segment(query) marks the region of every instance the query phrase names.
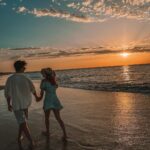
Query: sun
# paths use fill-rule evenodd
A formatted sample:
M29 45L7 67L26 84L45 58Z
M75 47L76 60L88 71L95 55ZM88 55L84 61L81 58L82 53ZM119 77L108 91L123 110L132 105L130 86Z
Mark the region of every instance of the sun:
M129 53L125 52L119 54L121 55L121 56L125 58L127 58L129 55Z

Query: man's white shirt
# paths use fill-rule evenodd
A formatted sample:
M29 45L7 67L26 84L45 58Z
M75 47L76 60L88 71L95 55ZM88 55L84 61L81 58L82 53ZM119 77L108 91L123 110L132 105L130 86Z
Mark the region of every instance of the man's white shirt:
M10 97L12 102L12 106L14 111L17 110L24 109L28 108L31 104L32 100L32 93L35 93L35 88L33 84L29 78L27 77L22 73L16 73L12 75L7 79L5 87L5 96L6 98Z

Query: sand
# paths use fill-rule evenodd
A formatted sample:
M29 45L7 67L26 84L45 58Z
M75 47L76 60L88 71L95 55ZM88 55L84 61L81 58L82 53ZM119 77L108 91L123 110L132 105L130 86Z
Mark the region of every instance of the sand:
M51 138L49 145L47 145L45 137L41 135L41 131L45 128L43 124L44 120L42 108L42 102L39 103L33 102L29 112L29 124L31 131L33 137L36 142L35 150L85 150L83 149L92 150L148 150L150 146L150 95L136 94L130 93L112 92L108 92L92 91L76 89L66 88L58 88L58 95L61 101L65 108L61 111L61 115L65 123L68 135L68 144L65 146L61 140L62 132L56 121L52 112L51 117ZM17 150L17 144L16 140L18 127L15 119L13 113L8 112L7 109L6 102L3 95L3 90L0 91L0 150ZM26 140L23 141L25 149L27 144Z

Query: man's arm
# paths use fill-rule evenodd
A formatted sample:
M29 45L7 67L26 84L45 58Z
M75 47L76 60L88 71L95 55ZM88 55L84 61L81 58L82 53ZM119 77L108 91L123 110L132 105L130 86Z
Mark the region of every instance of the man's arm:
M7 101L8 109L11 113L12 111L11 98L9 97L7 97Z
M32 82L29 78L27 78L29 85L30 90L31 92L34 96L37 102L38 100L39 102L39 97L37 95L34 84Z
M40 95L39 99L41 100L43 98L44 92L41 88Z
M36 92L33 93L33 94L36 100L36 102L40 101L40 97L37 96Z
M8 79L5 86L4 93L7 100L8 110L11 111L12 111L11 99L10 94L10 84L11 84L9 79Z

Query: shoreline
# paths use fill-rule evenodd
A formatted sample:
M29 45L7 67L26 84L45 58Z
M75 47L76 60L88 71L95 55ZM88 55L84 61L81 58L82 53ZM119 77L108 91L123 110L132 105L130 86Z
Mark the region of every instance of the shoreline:
M150 92L146 92L134 91L121 91L117 90L119 91L115 90L117 91L113 90L104 90L90 89L78 88L80 87L76 88L78 87L72 87L62 86L58 86L61 88L65 88L76 89L90 91L98 91L96 92L100 91L98 92L104 92L117 93L125 93L138 94L150 95Z
M110 93L108 92L115 93L126 93L137 94L150 95L150 92L146 92L134 91L119 91L115 90L117 91L113 90L104 90L90 89L78 88L80 87L76 88L78 87L72 87L62 86L58 86L61 88L75 89L90 91L97 91L102 92L106 92ZM5 86L4 85L0 85L0 91L3 90L4 90Z

